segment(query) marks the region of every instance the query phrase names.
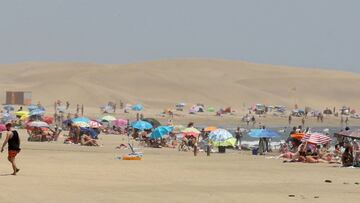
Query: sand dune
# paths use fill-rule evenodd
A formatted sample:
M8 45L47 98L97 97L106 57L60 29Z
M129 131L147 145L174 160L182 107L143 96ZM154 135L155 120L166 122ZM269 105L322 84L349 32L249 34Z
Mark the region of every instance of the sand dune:
M29 90L33 92L33 102L41 101L45 106L51 106L56 99L68 100L72 103L77 103L96 108L110 100L144 104L149 109L161 109L174 106L176 102L185 102L190 104L203 103L217 107L231 106L239 109L255 103L280 104L291 107L296 103L303 106L310 106L315 108L348 105L356 107L360 98L359 90L360 82L360 75L352 73L324 70L295 68L270 65L265 65L234 61L195 59L184 59L180 60L169 60L123 65L105 65L85 63L67 63L33 62L5 65L0 65L0 86L3 91L10 90ZM5 93L0 94L0 100L4 102Z

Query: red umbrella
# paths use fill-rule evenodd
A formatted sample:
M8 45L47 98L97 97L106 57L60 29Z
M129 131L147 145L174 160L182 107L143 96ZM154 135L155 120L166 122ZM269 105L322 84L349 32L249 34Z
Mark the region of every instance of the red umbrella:
M48 116L44 116L43 119L43 121L47 123L48 124L52 124L53 122L53 118Z
M302 140L303 142L307 142L315 144L325 144L330 142L331 140L332 139L328 136L320 133L313 133L309 134L306 134Z

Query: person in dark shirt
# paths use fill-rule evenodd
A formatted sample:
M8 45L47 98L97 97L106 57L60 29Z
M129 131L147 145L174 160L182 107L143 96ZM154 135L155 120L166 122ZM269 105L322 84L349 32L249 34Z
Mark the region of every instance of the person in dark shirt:
M6 126L7 134L6 132L6 137L2 146L1 151L2 153L4 150L4 148L7 144L8 146L8 159L11 164L12 164L13 172L11 175L16 175L19 170L16 165L15 160L16 155L20 152L20 142L19 135L17 131L12 129L12 125L11 123L7 123Z

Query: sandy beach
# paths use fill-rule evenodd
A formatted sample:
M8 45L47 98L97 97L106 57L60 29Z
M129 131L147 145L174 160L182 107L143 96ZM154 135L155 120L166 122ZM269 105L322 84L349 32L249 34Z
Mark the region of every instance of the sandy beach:
M284 163L280 160L267 159L263 156L253 156L246 152L229 151L225 154L212 154L208 158L204 152L195 157L189 152L179 152L175 149L162 149L140 148L145 155L142 161L127 161L115 159L122 153L114 148L121 143L126 143L125 137L110 135L102 136L99 142L104 146L98 148L73 145L65 145L60 141L53 143L45 143L27 142L23 131L21 132L23 143L22 151L18 157L18 164L22 171L15 177L8 175L12 171L3 153L0 161L1 171L0 202L7 202L131 202L231 202L355 202L359 199L360 185L354 184L360 182L357 169L340 168L336 165L322 164ZM324 183L329 179L333 183Z
M269 156L254 156L249 152L229 150L224 154L213 153L209 158L202 152L195 158L191 152L180 152L176 149L157 149L140 147L136 141L131 142L145 154L141 161L125 161L116 158L127 152L114 149L121 143L127 144L127 137L116 135L100 135L99 143L102 147L86 147L78 145L65 145L63 136L56 142L28 142L26 130L20 130L22 150L16 159L21 172L15 177L10 175L11 169L4 152L0 161L0 202L172 202L356 202L360 197L360 183L358 169L342 168L337 164L282 163L281 159L273 159ZM103 116L99 107L111 101L133 104L140 103L146 108L141 112L146 117L153 117L164 123L171 120L176 124L186 125L189 121L201 126L210 125L228 127L245 126L241 119L248 112L247 107L257 103L263 103L269 105L284 105L290 111L296 103L303 108L309 106L316 110L335 107L339 110L344 104L358 110L360 75L352 73L256 64L232 61L191 59L192 60L171 60L123 65L105 65L81 63L56 63L34 62L6 65L0 65L0 87L4 90L33 91L33 103L40 102L47 109L46 114L52 117L54 100L70 101L70 112L74 114L76 104L84 104L86 117L95 118ZM220 117L208 112L190 115L187 110L175 113L173 117L159 114L165 109L172 108L180 101L188 104L187 109L194 104L200 103L216 108L232 107L233 113ZM287 115L279 116L269 114L264 117L256 117L257 121L256 126L263 125L270 127L289 127ZM306 120L305 126L314 127L340 127L340 117L325 116L324 123L319 122L313 117ZM134 120L137 112L125 113L119 110L113 117ZM349 125L360 126L360 120L350 118ZM301 118L294 118L291 125L301 125ZM4 95L0 93L0 99L4 101ZM324 181L331 180L331 184Z

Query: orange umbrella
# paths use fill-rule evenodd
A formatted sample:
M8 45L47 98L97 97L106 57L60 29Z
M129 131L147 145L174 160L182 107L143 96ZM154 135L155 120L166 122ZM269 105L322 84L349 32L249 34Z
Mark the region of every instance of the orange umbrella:
M300 140L304 138L305 134L306 133L294 133L296 134L291 134L291 137L295 139Z
M209 132L213 131L217 129L218 128L213 126L209 126L204 129L205 132Z

